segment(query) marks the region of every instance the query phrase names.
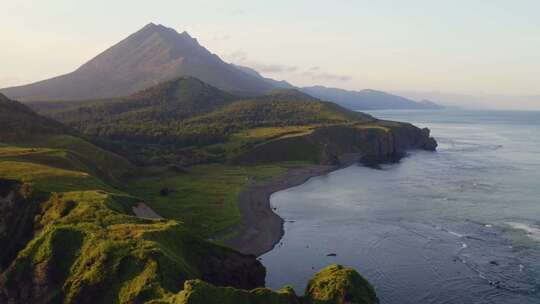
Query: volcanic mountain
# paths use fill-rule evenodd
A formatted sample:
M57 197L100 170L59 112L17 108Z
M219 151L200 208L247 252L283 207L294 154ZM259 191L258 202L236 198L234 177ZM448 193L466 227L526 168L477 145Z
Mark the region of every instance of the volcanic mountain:
M208 51L186 32L178 33L173 29L151 23L135 33L111 47L74 71L68 74L26 85L8 88L1 90L6 96L21 101L62 100L75 100L103 98L125 96L168 80L175 79L181 76L192 76L223 90L239 92L263 92L273 88L271 84L259 78L240 70L234 66L223 61L216 55Z

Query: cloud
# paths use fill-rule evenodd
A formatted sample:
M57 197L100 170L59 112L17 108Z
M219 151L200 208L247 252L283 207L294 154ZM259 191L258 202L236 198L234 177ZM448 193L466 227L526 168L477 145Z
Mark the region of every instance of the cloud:
M216 41L225 41L230 40L231 36L227 34L218 33L214 33L211 38L211 40Z
M269 74L288 73L297 76L306 77L313 81L321 82L330 81L348 81L352 79L352 76L331 73L323 71L320 66L313 66L304 69L296 66L270 63L264 63L250 60L247 54L242 50L238 50L224 56L229 61L236 64L249 67L262 74Z
M320 67L312 67L301 73L303 74L302 75L316 81L348 81L352 79L352 77L347 75L342 75L324 72L325 71L320 71Z
M4 77L0 77L0 88L2 88L12 86L19 85L23 83L23 80L16 76L6 76Z
M249 65L254 69L262 73L275 73L290 72L294 72L298 70L298 67L294 66L290 66L277 64L254 63L253 63Z
M239 9L234 9L236 10L231 10L230 9L229 14L233 16L243 15L247 12L245 10Z
M237 50L224 56L227 60L233 63L240 64L245 64L245 63L247 59L247 53L242 50Z
M224 56L227 60L231 62L236 64L250 67L261 73L271 73L294 72L298 70L298 67L278 64L267 63L263 63L255 61L249 60L247 54L242 50L238 50Z
M221 7L222 8L217 8L218 11L224 14L231 16L236 16L243 15L247 13L246 10L245 10L241 8Z

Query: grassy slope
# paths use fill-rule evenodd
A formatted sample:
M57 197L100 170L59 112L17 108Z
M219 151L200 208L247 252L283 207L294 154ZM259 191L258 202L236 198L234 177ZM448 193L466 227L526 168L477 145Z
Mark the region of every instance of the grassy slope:
M286 169L292 166L305 165L302 163L276 163L267 165L245 166L233 166L217 164L195 166L189 169L189 173L177 173L169 171L140 178L128 183L124 190L146 200L148 205L159 214L167 218L179 220L187 224L190 230L204 237L212 237L219 232L237 225L240 221L240 212L238 206L238 196L250 179L264 179L284 173ZM161 195L160 191L165 188L169 191L167 195Z
M42 215L36 218L36 227L40 227L35 237L21 252L4 274L2 285L11 290L17 290L32 280L39 279L47 286L38 296L49 301L61 296L66 302L85 302L84 298L105 303L125 303L134 299L146 300L159 298L178 292L182 287L182 280L201 277L200 267L205 256L230 255L232 250L213 245L193 236L192 231L198 229L187 229L188 225L178 221L152 221L139 219L117 211L129 211L129 206L141 200L108 184L86 169L105 166L100 160L107 162L117 160L117 155L99 155L104 151L84 141L66 141L75 150L46 147L30 147L3 143L0 149L0 178L21 180L31 185L34 191L56 193L43 207ZM193 221L210 224L212 219L205 218L204 214L191 211ZM91 154L96 163L91 163L78 159L78 152L83 150ZM216 197L226 192L223 185L208 191ZM208 200L202 198L193 206L210 209ZM186 189L193 187L204 193L200 187L191 183ZM144 198L150 199L159 196L159 192ZM42 141L56 143L57 137ZM168 173L167 178L175 179L174 174ZM224 214L223 220L227 219L228 214ZM218 176L220 171L212 171ZM182 175L181 179L188 179Z

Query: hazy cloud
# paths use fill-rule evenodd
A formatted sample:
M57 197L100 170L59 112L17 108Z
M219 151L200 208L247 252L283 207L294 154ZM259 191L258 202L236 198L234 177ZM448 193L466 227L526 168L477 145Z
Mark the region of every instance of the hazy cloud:
M247 53L241 50L237 50L224 56L227 60L233 63L240 64L245 64L245 63L247 59Z
M352 79L352 77L347 75L343 75L330 73L322 71L321 72L319 67L312 67L301 73L303 74L302 75L316 81L348 81Z
M235 10L230 10L229 13L230 15L235 16L242 15L246 13L246 11L241 9L233 9Z
M274 73L291 72L295 72L299 68L295 66L289 66L277 64L254 63L253 63L249 65L256 70L262 73Z
M261 73L271 73L294 72L298 70L298 67L278 64L267 63L263 63L249 60L247 54L242 50L238 50L224 56L227 60L233 63L245 66L252 68Z
M0 88L2 88L12 86L19 85L23 83L23 80L16 76L7 76L5 77L0 77Z
M211 40L216 41L225 41L230 40L231 36L227 34L218 33L214 33L211 38Z
M253 61L249 59L247 53L242 50L238 50L224 56L229 61L236 64L246 66L254 69L262 74L269 74L288 73L292 76L309 78L312 81L322 82L329 81L348 81L352 79L352 77L347 75L337 74L326 72L318 66L313 66L306 68L300 68L296 66L270 63L264 63Z

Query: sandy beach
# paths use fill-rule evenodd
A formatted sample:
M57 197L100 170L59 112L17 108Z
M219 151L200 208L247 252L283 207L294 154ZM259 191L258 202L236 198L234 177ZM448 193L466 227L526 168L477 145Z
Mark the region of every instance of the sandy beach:
M242 216L242 221L240 226L238 235L230 239L225 244L243 253L259 256L271 250L280 240L284 234L283 223L283 219L273 212L270 203L270 197L272 193L303 184L305 182L312 177L324 175L335 170L352 165L359 160L360 155L356 154L347 154L340 157L340 165L315 165L306 167L289 169L285 174L275 177L268 181L257 183L253 182L240 194L239 205Z

